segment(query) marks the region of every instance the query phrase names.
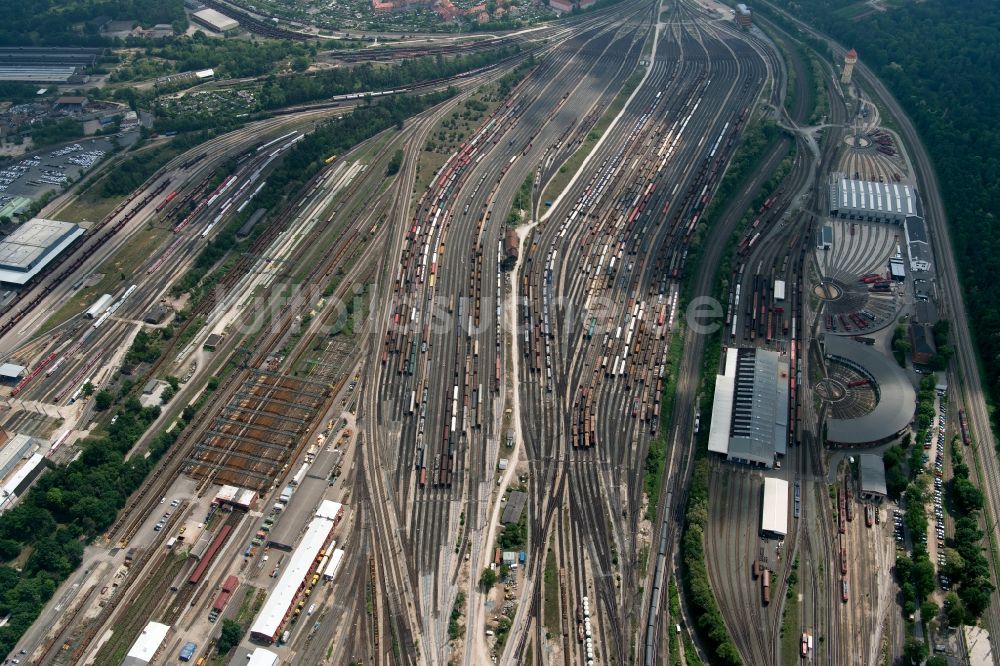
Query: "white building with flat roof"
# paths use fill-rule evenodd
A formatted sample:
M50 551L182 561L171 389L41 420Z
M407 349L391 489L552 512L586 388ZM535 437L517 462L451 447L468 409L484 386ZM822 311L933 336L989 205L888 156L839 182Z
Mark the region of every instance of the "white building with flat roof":
M886 183L854 179L838 174L834 178L830 188L830 209L831 215L842 219L875 222L884 222L902 224L908 219L922 217L918 207L917 195L908 184L893 182Z
M323 573L314 571L318 554L328 542L330 535L340 516L343 507L340 503L324 500L321 504L284 568L280 578L265 602L250 630L252 639L270 644L277 640L283 625L293 612L295 600L299 594L309 583L309 576L315 573Z
M222 33L239 28L239 25L237 21L214 9L203 9L192 14L192 18L198 23L214 31Z
M128 652L121 666L144 666L152 662L170 631L171 626L155 622L149 622Z
M789 485L787 480L765 477L764 481L762 513L762 524L761 531L764 536L783 538L787 534L788 526Z
M33 278L50 262L84 233L84 229L75 224L39 218L35 218L22 224L12 233L0 242L0 282L17 285L23 285Z

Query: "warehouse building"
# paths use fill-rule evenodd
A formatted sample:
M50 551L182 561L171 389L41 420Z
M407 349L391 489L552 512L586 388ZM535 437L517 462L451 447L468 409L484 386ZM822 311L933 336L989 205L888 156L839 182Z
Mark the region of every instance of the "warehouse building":
M870 501L881 502L887 495L887 489L884 464L881 455L871 454L859 454L859 461L860 489L861 498Z
M709 451L725 456L728 461L770 468L786 451L788 430L789 372L788 365L777 352L759 349L728 348L726 356L724 372L716 377L715 393L709 439Z
M121 666L144 666L152 662L161 648L171 629L171 626L155 622L149 622L144 629L127 654Z
M871 411L861 416L850 418L827 417L827 442L835 445L852 446L872 445L890 440L909 427L914 414L916 395L913 385L905 373L893 359L881 353L874 347L839 336L827 335L821 340L827 362L840 363L856 371L868 380L875 393L876 403Z
M527 499L527 493L520 491L512 491L509 495L508 500L504 508L501 519L501 523L505 525L519 522L522 513Z
M84 68L93 66L105 49L94 48L12 47L0 48L0 80L33 83L73 83L86 81L86 76L82 74Z
M910 271L915 272L926 272L930 270L932 265L932 255L927 234L925 221L919 217L907 218L904 228L904 233L909 251Z
M324 579L328 581L333 579L339 570L346 552L338 548L333 551L329 558L329 562L323 572Z
M917 366L928 366L932 361L936 355L936 347L931 326L911 319L909 329L913 363Z
M216 10L207 8L193 13L192 17L195 22L204 26L216 32L223 33L234 30L239 29L239 23L235 20Z
M311 586L311 576L319 572L314 571L317 566L317 557L329 541L331 533L339 520L343 506L339 503L324 499L320 505L298 545L288 560L278 581L267 598L250 631L251 639L271 645L280 636L281 628L292 615L295 610L295 601L302 591ZM301 600L299 606L303 605L306 600Z
M217 493L214 499L214 503L247 511L251 510L255 505L258 498L257 493L255 490L228 485L223 485Z
M279 658L277 654L264 648L258 647L248 657L247 666L277 666L279 663Z
M789 486L787 480L765 477L763 489L762 520L761 534L766 537L782 538L787 535L788 521Z
M13 363L6 362L0 365L0 381L13 384L18 382L26 374L26 368L25 366Z
M884 183L850 179L842 174L835 174L830 189L830 212L833 217L849 220L903 224L908 220L921 218L916 192L904 183Z
M46 265L84 234L84 229L75 224L39 218L35 218L23 224L0 243L0 282L19 286L27 283L44 269Z
M0 478L5 478L20 461L28 454L35 451L39 448L40 441L26 434L17 434L5 444L0 452Z

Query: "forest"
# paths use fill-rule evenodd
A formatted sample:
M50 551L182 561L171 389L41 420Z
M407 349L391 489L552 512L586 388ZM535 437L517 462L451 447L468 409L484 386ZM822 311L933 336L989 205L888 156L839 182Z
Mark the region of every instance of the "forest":
M974 339L983 364L983 379L993 403L1000 401L1000 301L993 291L993 282L1000 273L1000 227L997 223L1000 203L1000 133L995 118L1000 105L1000 82L995 73L1000 70L1000 19L995 2L987 0L969 0L959 3L930 0L879 13L855 0L779 0L779 4L847 46L857 48L860 58L886 83L916 126L935 166L947 211L954 248Z
M109 17L113 20L132 20L145 26L157 24L173 24L175 28L186 29L187 23L182 0L34 0L30 2L19 2L15 0L0 0L0 16L4 17L0 25L0 46L101 46L109 43L108 38L101 35L96 24L89 23L92 19L102 16Z

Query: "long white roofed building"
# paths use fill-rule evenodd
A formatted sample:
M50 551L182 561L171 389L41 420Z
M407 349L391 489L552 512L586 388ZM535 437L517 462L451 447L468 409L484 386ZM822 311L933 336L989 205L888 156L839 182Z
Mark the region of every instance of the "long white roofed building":
M830 216L848 220L902 224L912 218L923 219L917 194L908 184L895 182L887 183L851 179L841 174L835 174L830 187Z

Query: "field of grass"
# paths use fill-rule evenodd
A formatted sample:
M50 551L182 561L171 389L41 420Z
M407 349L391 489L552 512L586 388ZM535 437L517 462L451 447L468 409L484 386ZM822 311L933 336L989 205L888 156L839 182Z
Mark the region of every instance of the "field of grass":
M787 666L794 666L800 662L800 643L798 603L797 578L798 560L796 559L792 567L792 571L789 577L783 614L781 631L782 661Z
M96 196L96 192L88 191L74 200L58 212L58 218L64 221L80 223L96 223L108 215L116 206L121 199L116 197L108 198L103 198Z

